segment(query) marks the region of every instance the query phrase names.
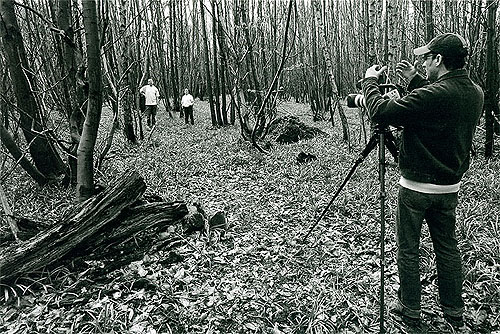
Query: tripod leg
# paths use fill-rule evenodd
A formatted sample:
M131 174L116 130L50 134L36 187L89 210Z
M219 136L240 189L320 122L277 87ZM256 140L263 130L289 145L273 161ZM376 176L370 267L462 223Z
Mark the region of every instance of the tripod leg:
M380 226L381 230L380 239L380 307L380 333L385 333L384 322L384 312L385 268L385 201L386 197L385 186L385 145L379 144L379 171L380 193ZM379 133L379 142L387 144L384 131Z
M376 132L370 139L368 143L363 150L345 178L326 207L325 208L322 213L311 227L301 242L305 243L310 234L313 230L326 214L328 210L341 191L347 183L353 174L359 164L364 161L364 160L373 149L377 146L378 138Z

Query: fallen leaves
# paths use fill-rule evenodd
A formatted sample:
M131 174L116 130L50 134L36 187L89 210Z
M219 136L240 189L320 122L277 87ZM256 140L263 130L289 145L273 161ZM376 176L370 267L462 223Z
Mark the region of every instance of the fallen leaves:
M0 330L10 333L50 332L63 333L64 328L83 333L146 333L150 334L179 333L378 333L380 268L378 179L376 155L372 154L358 169L335 203L304 244L301 239L324 208L351 166L361 145L349 152L328 123L314 123L332 135L293 144L273 147L270 154L263 156L242 140L237 127L214 129L209 127L208 106L199 103L199 121L193 128L183 129L176 120L159 119L158 130L154 135L159 145L143 147L109 164L104 178L111 180L115 170L133 167L141 171L148 185L148 193L159 195L167 200L185 199L188 203L201 202L209 216L224 211L227 225L223 231L212 230L210 236L200 232L187 237L173 227L159 236L165 247L152 251L142 259L110 274L109 281L78 287L69 279L55 288L22 297L23 306L5 305L0 310ZM500 167L491 163L477 164L463 186L463 202L458 211L466 277L465 290L469 319L476 329L495 330L499 328L500 272L498 219L499 183L495 173ZM391 299L397 291L398 283L393 226L398 172L390 168L387 173L386 296ZM426 259L422 264L422 279L426 280L423 304L430 306L429 319L438 318L439 309L436 303L435 267L430 239L426 236L422 241ZM314 153L319 159L299 166L295 160L299 151ZM286 104L288 112L302 113L306 105ZM397 331L396 321L388 316L388 330ZM75 306L62 308L64 301L75 301ZM86 279L85 273L76 274L76 282ZM45 193L45 200L54 201L55 194ZM89 262L90 267L104 264Z

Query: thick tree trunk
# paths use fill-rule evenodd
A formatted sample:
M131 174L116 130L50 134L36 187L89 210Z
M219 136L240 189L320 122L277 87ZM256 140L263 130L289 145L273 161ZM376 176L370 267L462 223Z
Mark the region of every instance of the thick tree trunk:
M78 201L83 201L87 199L92 195L94 190L93 169L93 156L99 123L101 116L102 103L101 62L100 55L96 0L88 0L83 2L83 19L85 27L85 31L87 50L89 87L88 104L86 117L81 139L78 148L77 187L76 192Z
M46 177L38 171L38 170L26 157L16 143L13 137L9 131L0 123L0 136L1 142L20 166L41 186L45 185L48 181Z
M20 110L20 124L29 147L30 153L35 165L41 173L48 177L60 175L64 172L64 165L62 160L52 144L43 134L43 123L40 115L40 111L33 92L36 87L33 73L28 62L23 40L14 9L14 1L10 0L0 0L0 20L3 22L0 25L0 33L3 43L13 89L17 100L17 105Z
M81 110L81 106L84 105L86 97L81 87L77 86L77 72L82 60L82 56L79 52L74 41L74 30L72 24L72 4L70 0L62 0L58 2L57 21L59 28L64 31L65 35L59 41L61 49L62 61L63 66L61 70L61 75L64 83L63 87L65 94L65 106L70 127L70 135L71 141L70 154L68 154L69 178L69 183L74 186L76 185L77 165L76 155L84 120L84 116Z

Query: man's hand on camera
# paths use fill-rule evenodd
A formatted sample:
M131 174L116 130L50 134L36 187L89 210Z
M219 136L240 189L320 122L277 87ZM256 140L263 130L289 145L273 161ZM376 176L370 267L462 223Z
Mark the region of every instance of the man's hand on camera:
M387 66L380 67L380 65L374 65L372 66L366 70L365 77L365 78L374 77L378 79L382 73L386 71L387 70Z
M417 69L416 69L418 62L417 60L413 65L409 62L405 60L400 61L396 66L396 72L402 77L410 81L417 73Z

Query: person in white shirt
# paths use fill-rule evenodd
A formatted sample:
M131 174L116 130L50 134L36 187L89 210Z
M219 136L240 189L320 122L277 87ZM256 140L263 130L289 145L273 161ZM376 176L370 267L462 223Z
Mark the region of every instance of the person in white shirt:
M194 125L193 110L194 100L193 95L189 94L189 90L187 88L184 90L184 94L182 98L181 103L183 109L185 120L185 124L188 124L190 119L191 124Z
M159 97L159 90L153 84L153 80L148 78L148 84L144 86L140 89L140 93L144 95L145 99L147 123L148 127L154 126L156 123L157 106Z

